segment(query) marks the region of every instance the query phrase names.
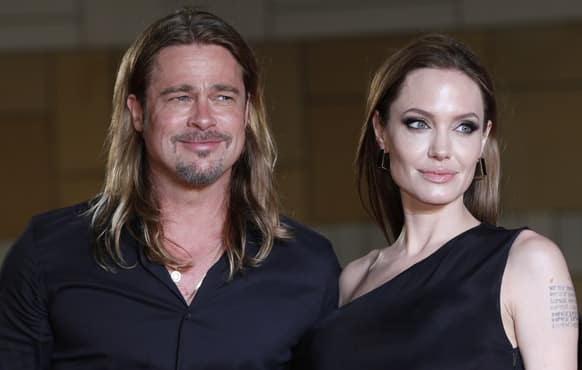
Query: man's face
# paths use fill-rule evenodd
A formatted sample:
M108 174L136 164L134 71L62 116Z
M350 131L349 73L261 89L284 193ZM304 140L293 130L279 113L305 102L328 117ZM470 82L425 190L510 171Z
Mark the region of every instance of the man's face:
M132 115L134 128L143 133L152 181L159 185L166 183L176 183L185 186L201 188L214 183L219 180L228 181L232 167L242 152L245 140L245 124L247 101L241 67L228 50L220 46L192 44L166 47L160 51L154 61L146 94L146 103L144 108L133 94L128 97L127 104Z

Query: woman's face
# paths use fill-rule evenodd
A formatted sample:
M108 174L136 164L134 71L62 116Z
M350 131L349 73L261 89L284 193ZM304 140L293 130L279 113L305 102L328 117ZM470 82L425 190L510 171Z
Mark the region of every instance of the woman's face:
M399 95L389 108L389 118L387 124L382 125L377 112L373 120L376 137L379 145L389 156L391 176L400 189L404 206L443 205L458 201L462 202L462 196L473 180L476 164L481 156L492 122L484 122L484 106L481 92L477 84L461 71L449 69L423 68L411 71L405 78Z

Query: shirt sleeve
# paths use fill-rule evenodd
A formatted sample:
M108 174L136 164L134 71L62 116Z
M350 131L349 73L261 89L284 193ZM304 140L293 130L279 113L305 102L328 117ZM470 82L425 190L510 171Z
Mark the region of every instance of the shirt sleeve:
M341 270L336 256L330 244L329 246L330 254L327 260L328 265L326 269L327 273L324 279L321 280L325 282L319 315L312 328L304 334L294 351L294 356L290 368L293 370L313 370L310 358L311 342L313 333L320 321L337 309L339 297L339 277Z
M38 252L36 247L32 223L9 251L0 271L0 370L40 370L49 369L52 338L48 316L48 311L45 286Z
M327 316L338 308L339 294L339 277L341 270L336 258L334 254L333 259L333 265L327 279L327 283L322 302L320 316L318 321L322 319Z

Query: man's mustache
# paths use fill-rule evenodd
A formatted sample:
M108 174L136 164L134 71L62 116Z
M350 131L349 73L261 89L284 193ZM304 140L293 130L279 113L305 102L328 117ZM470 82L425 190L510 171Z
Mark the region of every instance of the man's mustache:
M179 134L172 137L172 142L175 143L178 141L193 141L193 142L214 140L225 141L230 142L233 138L228 134L215 131L203 131L205 132L197 131L192 132L188 132Z

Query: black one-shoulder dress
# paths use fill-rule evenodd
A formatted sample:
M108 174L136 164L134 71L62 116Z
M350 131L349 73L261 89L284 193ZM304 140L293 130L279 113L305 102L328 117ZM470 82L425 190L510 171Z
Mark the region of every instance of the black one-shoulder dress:
M524 369L518 349L513 347L507 338L502 323L500 307L500 287L509 251L513 242L521 230L509 230L486 224L481 224L451 239L434 253L401 273L389 281L342 307L322 322L312 337L309 353L311 367L315 370L495 370Z

